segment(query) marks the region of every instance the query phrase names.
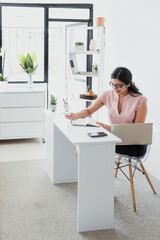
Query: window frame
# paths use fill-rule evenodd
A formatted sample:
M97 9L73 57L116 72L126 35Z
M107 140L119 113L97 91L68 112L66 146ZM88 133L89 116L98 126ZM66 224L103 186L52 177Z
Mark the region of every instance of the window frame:
M3 7L24 7L29 8L27 7L38 8L43 8L44 10L44 61L44 81L37 81L34 83L47 83L48 85L48 75L49 55L49 40L48 36L49 30L49 22L86 22L89 26L93 26L93 4L82 4L84 3L76 4L46 4L26 3L0 3L0 49L2 46L2 21ZM89 18L87 19L75 19L55 18L49 18L49 9L52 8L59 8L80 9L88 9L89 11ZM91 56L87 56L87 69L88 71L91 67L92 63L92 58ZM92 31L88 31L87 47L89 50L89 43L92 38ZM87 77L87 84L91 89L92 85L92 79L91 77ZM23 83L26 81L11 81L10 84L16 84ZM2 58L0 55L0 73L2 70Z

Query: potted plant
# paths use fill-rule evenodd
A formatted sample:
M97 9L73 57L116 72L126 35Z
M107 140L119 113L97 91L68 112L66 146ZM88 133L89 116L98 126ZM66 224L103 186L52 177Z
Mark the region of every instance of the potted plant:
M88 96L94 96L94 92L91 90L88 92Z
M57 104L57 98L55 98L55 96L51 94L50 97L50 107L51 111L55 112L54 111L56 110Z
M75 51L84 51L84 43L82 42L75 42Z
M0 74L0 82L8 81L7 80L7 78L5 76L4 78L1 72Z
M32 78L32 76L36 69L38 65L35 65L36 59L37 59L36 54L34 51L31 55L28 52L27 56L25 56L22 54L19 55L19 57L20 65L25 72L29 75L28 87L31 88L32 88L33 83Z
M98 64L96 63L92 65L93 70L97 75L98 69Z

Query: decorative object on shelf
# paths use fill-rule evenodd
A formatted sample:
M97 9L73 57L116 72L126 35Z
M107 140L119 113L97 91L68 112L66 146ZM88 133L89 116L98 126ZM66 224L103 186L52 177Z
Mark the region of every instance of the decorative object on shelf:
M75 51L84 51L84 43L82 42L75 42Z
M7 77L4 77L4 73L5 59L6 54L7 50L5 47L5 49L1 48L0 53L0 55L2 59L2 73L0 73L0 83L2 86L2 83L4 87L5 86L7 85Z
M92 64L93 71L97 74L98 70L98 64L96 63L94 64Z
M70 66L72 73L73 74L77 74L79 71L76 57L74 53L69 53L69 58Z
M78 71L78 74L83 75L93 75L93 72L80 71L79 73Z
M55 98L55 96L51 94L50 97L50 107L51 111L55 112L57 105L57 98Z
M91 38L89 46L90 51L96 51L96 42L93 38L92 40Z
M34 52L30 55L28 52L27 56L25 56L22 54L19 55L19 57L20 65L23 69L29 76L28 84L28 88L32 88L33 86L33 81L32 76L34 73L38 65L39 64L35 65L36 59L37 61L36 53Z
M104 26L104 17L97 17L96 20L96 26Z
M87 94L80 94L80 98L83 99L94 100L98 97L97 96L95 93L94 96L90 96Z
M88 92L88 96L94 96L94 92L91 90Z

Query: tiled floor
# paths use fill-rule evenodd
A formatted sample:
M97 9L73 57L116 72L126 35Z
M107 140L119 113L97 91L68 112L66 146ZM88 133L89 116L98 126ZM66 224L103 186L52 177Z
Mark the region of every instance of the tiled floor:
M21 139L19 140L4 140L6 141L1 140L0 143L0 162L17 161L25 160L44 159L45 157L45 143L42 143L41 139Z

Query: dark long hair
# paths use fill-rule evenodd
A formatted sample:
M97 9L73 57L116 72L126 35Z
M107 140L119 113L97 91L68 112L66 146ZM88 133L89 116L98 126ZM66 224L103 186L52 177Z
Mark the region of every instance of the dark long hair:
M140 93L137 87L132 81L132 73L127 68L123 67L117 67L111 74L111 79L117 79L124 83L126 85L128 85L130 82L130 86L128 88L128 93L131 95L135 94L142 95L142 93Z

